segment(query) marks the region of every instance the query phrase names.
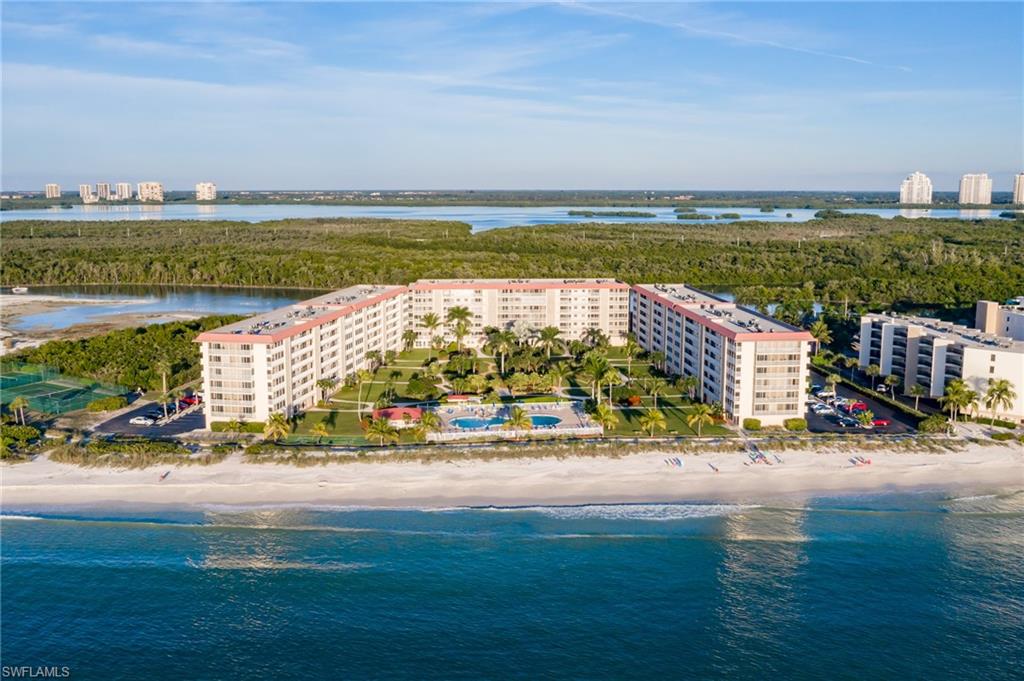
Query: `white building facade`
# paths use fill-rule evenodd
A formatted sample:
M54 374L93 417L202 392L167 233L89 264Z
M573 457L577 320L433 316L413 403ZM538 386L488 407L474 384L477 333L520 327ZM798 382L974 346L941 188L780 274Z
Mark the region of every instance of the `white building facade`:
M1003 304L991 301L978 301L976 308L976 328L987 334L1002 336L1013 340L1024 341L1024 296L1020 296Z
M120 182L116 184L116 192L113 200L121 200L119 201L130 200L132 197L132 189L130 183Z
M98 199L103 200L109 200L111 197L111 188L109 183L96 183L96 194Z
M61 194L61 190L60 185L53 183L47 183L44 188L45 196L48 199L60 198Z
M962 176L959 188L959 203L966 205L987 205L991 204L992 191L992 181L986 173L979 173L977 174L966 174Z
M757 418L764 425L782 425L785 419L803 417L805 396L809 377L808 362L812 338L809 333L708 293L683 285L633 285L631 295L631 329L644 350L664 353L666 373L681 376L696 376L699 382L698 397L704 401L720 403L728 417L736 424L746 418Z
M143 201L164 202L164 192L163 185L158 182L140 182L137 186L137 197L139 201Z
M1007 379L1017 395L1011 408L997 410L1000 417L1016 420L1024 419L1024 342L930 318L879 314L869 314L861 318L859 366L863 368L877 364L882 375L896 375L900 380L904 394L909 394L910 385L919 384L930 398L938 398L944 395L946 386L953 379L962 379L969 389L975 391L983 402L979 409L985 410L983 400L990 379Z
M932 203L932 184L930 178L926 175L920 172L915 172L907 176L908 177L901 183L900 190L900 204L923 205Z
M195 197L197 201L212 201L216 199L216 187L215 183L209 182L200 182L195 185Z
M97 197L93 192L91 185L85 184L81 184L79 187L79 195L83 203L88 204L97 203L98 199Z
M423 315L434 313L442 323L452 307L466 307L471 313L470 334L464 341L468 347L479 347L484 341L484 329L490 327L506 329L515 325L536 330L549 326L559 328L563 341L581 340L588 330L595 328L604 333L612 345L623 345L629 328L629 285L612 279L565 279L491 280L476 279L472 280L421 280L410 284L411 312L417 334L416 347L430 347L432 333L422 326ZM450 329L433 330L451 339Z
M1020 206L1024 206L1024 173L1019 173L1014 176L1013 191L1013 204Z

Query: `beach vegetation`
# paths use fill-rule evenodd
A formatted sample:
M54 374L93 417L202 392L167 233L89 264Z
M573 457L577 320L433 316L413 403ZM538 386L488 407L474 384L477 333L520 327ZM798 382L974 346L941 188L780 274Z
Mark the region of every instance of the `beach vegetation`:
M804 418L790 418L784 420L783 425L786 431L807 431L807 420Z
M742 424L742 429L749 431L760 431L762 427L760 419L748 417L743 419Z
M128 406L128 401L126 397L122 395L108 396L93 400L86 405L86 410L92 412L101 412L114 411Z

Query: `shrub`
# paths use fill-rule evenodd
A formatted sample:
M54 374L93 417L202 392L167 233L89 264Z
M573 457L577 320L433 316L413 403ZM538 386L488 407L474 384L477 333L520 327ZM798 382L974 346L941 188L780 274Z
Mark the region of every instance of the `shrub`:
M996 432L991 435L992 439L1000 442L1009 441L1015 439L1013 433L1003 432Z
M784 428L788 431L807 431L807 421L803 418L791 418L784 421Z
M1000 419L990 420L992 419L980 416L969 420L982 424L1012 430L1016 429L1017 424L1013 422Z
M742 424L743 430L757 431L761 429L761 423L759 419L755 418L744 418Z
M32 441L36 440L41 436L41 431L33 426L8 424L3 424L0 428L0 441L2 441L2 447L5 451L13 445L16 448L24 448Z
M99 398L90 402L86 405L86 409L91 412L102 412L118 410L127 406L128 402L127 398L123 396L110 396Z
M936 433L945 432L948 426L946 419L942 414L938 414L936 413L929 416L921 421L918 425L918 431L925 433Z
M642 403L642 398L638 395L631 395L626 398L627 404L632 407L639 407Z

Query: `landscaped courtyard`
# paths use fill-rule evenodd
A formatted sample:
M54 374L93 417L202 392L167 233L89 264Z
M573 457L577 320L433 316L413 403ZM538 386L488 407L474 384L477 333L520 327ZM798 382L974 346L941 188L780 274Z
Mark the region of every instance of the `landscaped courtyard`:
M645 354L631 341L623 347L611 347L597 333L584 341L564 342L548 329L518 336L511 331L492 330L479 351L451 343L368 357L372 366L338 385L322 385L323 399L296 419L284 442L353 445L539 437L653 437L728 436L734 433L724 425L720 410L693 402L694 382L665 376L657 367L663 357ZM390 409L409 407L400 418L387 418Z

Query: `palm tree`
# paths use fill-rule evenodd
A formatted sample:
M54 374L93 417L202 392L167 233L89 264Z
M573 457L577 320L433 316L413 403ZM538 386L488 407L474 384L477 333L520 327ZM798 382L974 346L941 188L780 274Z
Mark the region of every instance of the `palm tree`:
M269 416L264 428L264 437L266 440L276 442L285 437L290 433L291 429L290 423L283 413L274 413Z
M473 316L471 312L467 307L461 306L453 306L446 312L446 323L453 324L459 321L469 321Z
M593 348L605 347L608 345L609 341L608 337L598 328L590 328L585 331L583 335L583 341Z
M547 373L553 383L554 387L560 390L562 387L564 380L572 374L572 370L567 362L556 362L549 367Z
M28 400L23 396L19 395L13 399L9 406L10 410L16 415L16 422L20 423L20 425L26 425L24 411L27 406L28 408Z
M895 375L891 374L884 377L883 384L889 387L891 395L895 397L895 389L901 382L900 378Z
M690 401L695 399L697 389L699 388L700 382L696 375L687 375L680 378L677 382L677 386L688 394Z
M908 392L915 400L915 410L919 410L919 399L926 394L925 388L917 383L913 383L908 387Z
M403 332L402 337L403 347L406 352L411 351L419 335L414 329L407 329Z
M414 432L418 439L425 442L429 433L441 431L443 426L442 421L436 412L424 410L421 414L419 422Z
M881 369L879 365L875 364L870 364L866 369L866 373L872 380L872 390L874 390L876 385L876 378L881 374Z
M160 397L164 420L168 418L168 402L171 398L171 392L165 392Z
M316 442L319 446L323 438L329 436L329 430L327 424L323 421L319 421L312 427L311 432L317 439Z
M162 385L161 395L164 395L168 393L168 375L172 373L173 368L171 362L165 358L161 358L156 361L153 368L161 375Z
M582 373L591 381L592 392L595 402L600 402L600 395L599 391L601 382L609 366L607 359L603 355L596 353L589 353L585 356L582 368Z
M875 418L873 412L867 410L857 413L856 420L863 426L867 426L872 424Z
M852 381L854 375L853 371L859 364L859 359L855 357L846 357L843 361L844 367L850 370L850 377Z
M623 381L620 371L609 363L604 372L602 373L600 382L608 386L608 399L609 405L612 401L612 390L613 386L620 385Z
M321 390L321 397L320 401L326 401L329 391L331 391L338 382L336 378L328 377L318 380L316 383L317 388Z
M988 382L988 386L986 391L984 401L986 408L991 409L991 418L990 425L994 425L997 410L1000 408L1007 410L1011 409L1017 396L1010 381L1006 379L1000 379L990 378Z
M242 433L243 427L242 423L239 419L235 418L228 421L225 427L227 432L231 434L238 435Z
M612 406L608 404L598 404L595 408L592 419L602 427L602 438L606 435L608 430L614 429L619 424L619 418Z
M374 438L378 438L380 447L384 446L385 440L390 441L397 441L400 437L397 429L391 425L388 419L381 417L382 418L371 419L366 428L365 434L367 439Z
M507 430L523 431L532 429L533 425L532 421L526 411L520 407L516 406L511 409L505 422L502 427ZM517 432L517 438L520 436Z
M559 328L554 326L548 326L541 329L538 334L538 346L545 350L547 359L550 360L553 351L562 349L562 341L559 337L561 332Z
M714 421L714 409L710 406L706 404L697 404L691 410L686 419L687 425L696 430L698 438L702 436L702 429L704 425L711 425Z
M456 321L452 329L452 333L456 340L458 349L461 353L462 347L462 341L470 332L470 326L468 321L459 319L461 320Z
M668 389L668 384L664 379L655 377L646 383L646 389L649 395L653 396L653 405L656 410L658 407L658 396L666 393Z
M964 381L960 379L952 379L946 385L944 395L940 398L940 402L945 410L949 412L952 421L957 421L960 410L967 407L971 404L971 397Z
M641 346L637 344L633 337L629 336L623 347L623 353L627 360L627 375L631 375L631 363L642 350Z
M500 374L505 376L505 364L507 355L515 349L516 345L516 338L513 332L507 330L503 331L496 331L491 334L487 345L488 351L500 357Z
M428 336L433 339L435 330L441 326L441 323L437 314L432 312L424 314L421 318L420 324L427 332ZM428 358L432 358L433 347L433 343L432 341L428 354Z
M822 346L832 343L832 338L829 327L823 320L819 319L810 324L809 332L816 341L815 350L815 355L818 354Z
M356 372L357 384L357 415L361 417L362 409L362 386L373 379L373 374L369 371L365 369L361 369Z
M365 353L365 359L370 365L372 371L376 372L383 363L383 359L379 350L372 350Z
M649 356L651 361L659 370L664 371L664 365L666 357L665 353L659 351L651 352Z
M653 437L655 430L665 430L667 427L667 422L664 413L657 409L652 408L646 410L639 418L639 423L642 429L648 432L650 437Z
M431 340L431 352L435 351L439 353L444 349L445 345L445 338L441 335L435 335ZM432 352L430 358L432 359Z
M826 385L829 391L831 391L834 395L836 386L839 382L839 375L829 373L825 380Z

